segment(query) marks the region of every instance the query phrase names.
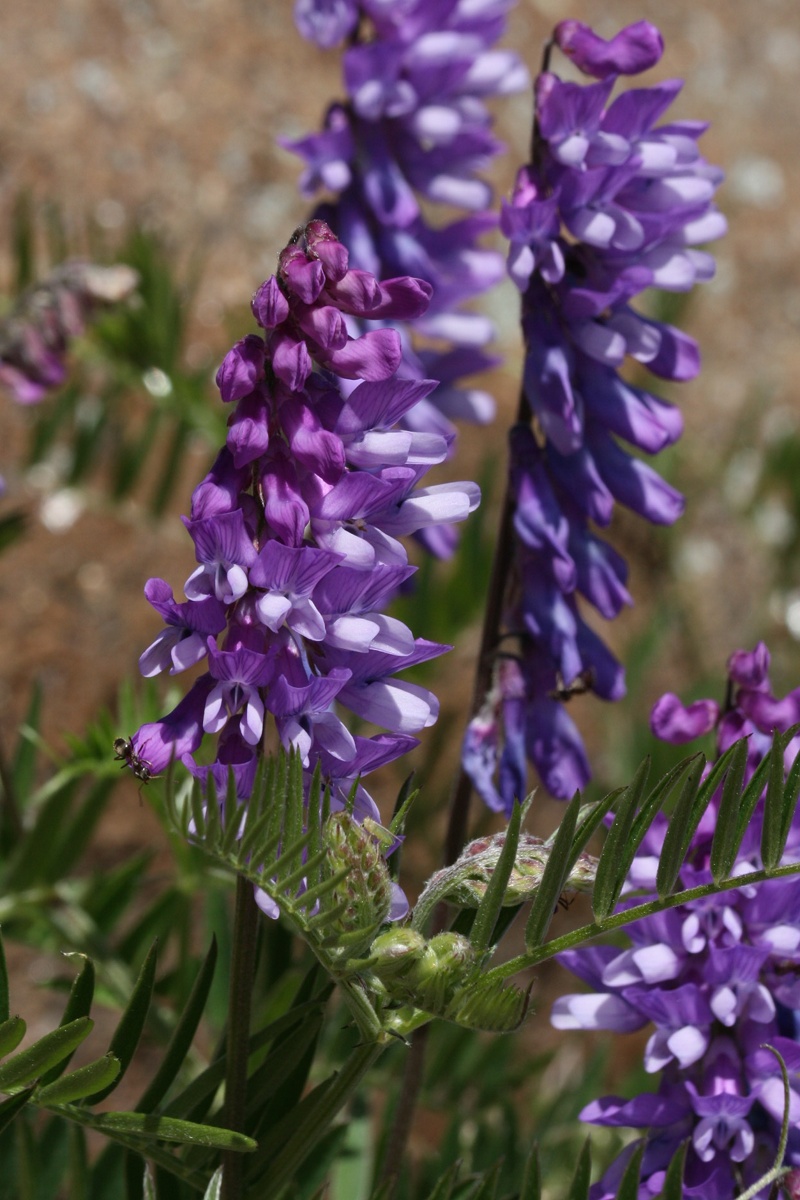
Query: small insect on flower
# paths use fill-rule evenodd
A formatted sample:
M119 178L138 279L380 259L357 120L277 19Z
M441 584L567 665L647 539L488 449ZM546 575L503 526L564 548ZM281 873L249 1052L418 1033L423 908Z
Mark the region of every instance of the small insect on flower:
M114 754L115 760L121 761L124 767L129 767L138 780L146 784L154 778L149 763L138 755L134 749L132 740L119 737L114 740Z
M548 693L548 698L561 702L567 702L574 696L585 694L593 689L595 678L595 670L590 667L581 672L569 685L565 684L560 672L556 672L556 688Z

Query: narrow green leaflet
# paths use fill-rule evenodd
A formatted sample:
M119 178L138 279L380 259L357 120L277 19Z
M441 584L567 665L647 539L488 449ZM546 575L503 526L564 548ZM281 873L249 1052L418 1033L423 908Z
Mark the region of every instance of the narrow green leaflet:
M528 1157L519 1195L519 1200L541 1200L541 1192L542 1184L538 1145L534 1144Z
M236 1131L180 1120L170 1117L130 1112L115 1112L96 1116L87 1121L88 1127L113 1136L117 1134L154 1141L165 1141L182 1144L202 1146L208 1148L250 1153L257 1149L257 1142Z
M120 1075L120 1061L111 1053L75 1070L44 1087L40 1088L36 1095L36 1103L47 1106L68 1104L79 1100L83 1100L94 1092L112 1086Z
M534 900L525 931L526 946L531 949L541 944L545 938L566 879L582 847L574 837L581 805L581 794L577 791L565 812L555 838L550 855Z
M662 897L670 894L674 889L689 848L702 816L730 766L736 751L736 742L714 764L696 794L694 770L685 780L668 826L659 860L656 880L658 893ZM694 768L701 773L703 768Z
M614 1200L637 1200L641 1166L646 1144L643 1138L627 1164Z
M505 841L496 866L476 913L471 932L470 939L473 947L479 952L484 950L489 946L498 916L502 907L506 889L515 861L515 857L519 841L523 807L515 801L505 835Z
M135 1107L140 1112L151 1112L161 1101L176 1077L187 1056L202 1016L213 980L217 956L217 938L213 938L210 948L196 979L185 1008L176 1026L164 1057L158 1070Z
M0 1091L26 1085L35 1080L72 1053L90 1033L94 1022L86 1016L53 1031L0 1065Z
M76 954L67 956L83 960L83 966L73 983L60 1024L64 1026L72 1021L89 1015L94 992L95 978L95 970L92 960L82 955ZM68 1056L40 1079L40 1086L44 1087L51 1083L65 1071L72 1057Z
M591 1172L591 1150L589 1138L582 1147L570 1186L567 1200L588 1200Z
M203 1197L203 1200L221 1200L222 1190L222 1170L220 1167L212 1176Z
M800 754L796 759L784 784L784 752L800 727L794 726L781 735L778 731L775 735L764 810L761 844L761 859L767 870L777 866L782 857L800 787Z
M20 1016L14 1016L0 1024L0 1059L12 1053L23 1039L27 1027L25 1022Z
M593 909L598 921L611 914L617 902L635 850L632 835L636 816L649 773L649 760L645 759L618 802L616 817L607 838L600 857L593 895Z
M155 980L157 945L153 944L144 962L127 1006L123 1012L109 1046L109 1052L119 1060L121 1067L119 1076L116 1081L106 1086L88 1098L86 1102L93 1105L98 1103L110 1093L125 1073L132 1059L144 1025L151 1001Z
M737 847L734 841L736 834L736 819L743 798L741 788L744 783L747 760L747 743L743 740L736 745L723 787L711 849L711 874L716 884L728 876L733 866ZM769 755L765 756L749 784L758 779L757 797L764 784L770 764Z
M35 1087L30 1087L8 1098L0 1103L0 1134L10 1124L21 1110L28 1102L33 1094Z

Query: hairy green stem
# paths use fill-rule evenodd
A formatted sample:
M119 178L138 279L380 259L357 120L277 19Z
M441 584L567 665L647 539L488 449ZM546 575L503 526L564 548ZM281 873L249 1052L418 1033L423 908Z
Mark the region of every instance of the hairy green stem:
M232 956L229 992L225 1090L225 1127L238 1132L244 1132L251 1009L258 913L251 882L237 874ZM244 1163L240 1152L224 1151L222 1157L223 1170L222 1189L222 1200L243 1200Z
M716 883L701 885L635 906L579 928L567 934L552 940L533 950L522 954L485 973L484 982L499 983L566 950L580 945L602 934L625 927L641 919L691 902L698 899L800 873L800 863L791 863L768 871L762 870L750 872Z

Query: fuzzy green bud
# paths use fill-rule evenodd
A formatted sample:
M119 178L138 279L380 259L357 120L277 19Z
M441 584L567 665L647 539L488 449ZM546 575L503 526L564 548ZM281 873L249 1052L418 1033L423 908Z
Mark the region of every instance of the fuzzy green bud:
M344 869L348 872L337 884L330 895L327 905L332 909L339 909L337 924L343 933L369 932L386 920L390 911L392 891L390 875L382 854L382 848L370 831L356 821L347 812L339 812L329 818L323 831L323 842L326 847L329 873L334 876Z

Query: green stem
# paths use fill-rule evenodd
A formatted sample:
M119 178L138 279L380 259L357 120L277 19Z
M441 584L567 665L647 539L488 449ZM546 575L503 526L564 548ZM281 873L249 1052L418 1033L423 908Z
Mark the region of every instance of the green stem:
M354 1093L366 1073L385 1049L385 1043L372 1042L358 1047L331 1081L320 1101L309 1108L305 1116L301 1116L279 1153L272 1159L269 1175L269 1184L266 1199L279 1195L283 1187L293 1176L298 1168L313 1150L342 1107Z
M566 935L550 941L532 951L516 956L490 971L483 976L485 984L498 983L563 951L579 945L597 936L629 925L639 920L688 903L698 899L800 873L800 863L791 863L769 871L759 870L727 879L721 882L702 885L676 893L671 896L641 904L579 928Z
M251 1009L258 913L251 882L237 874L234 926L229 996L225 1091L225 1127L238 1132L244 1132ZM223 1171L222 1200L243 1200L244 1165L241 1154L226 1150L222 1156Z

